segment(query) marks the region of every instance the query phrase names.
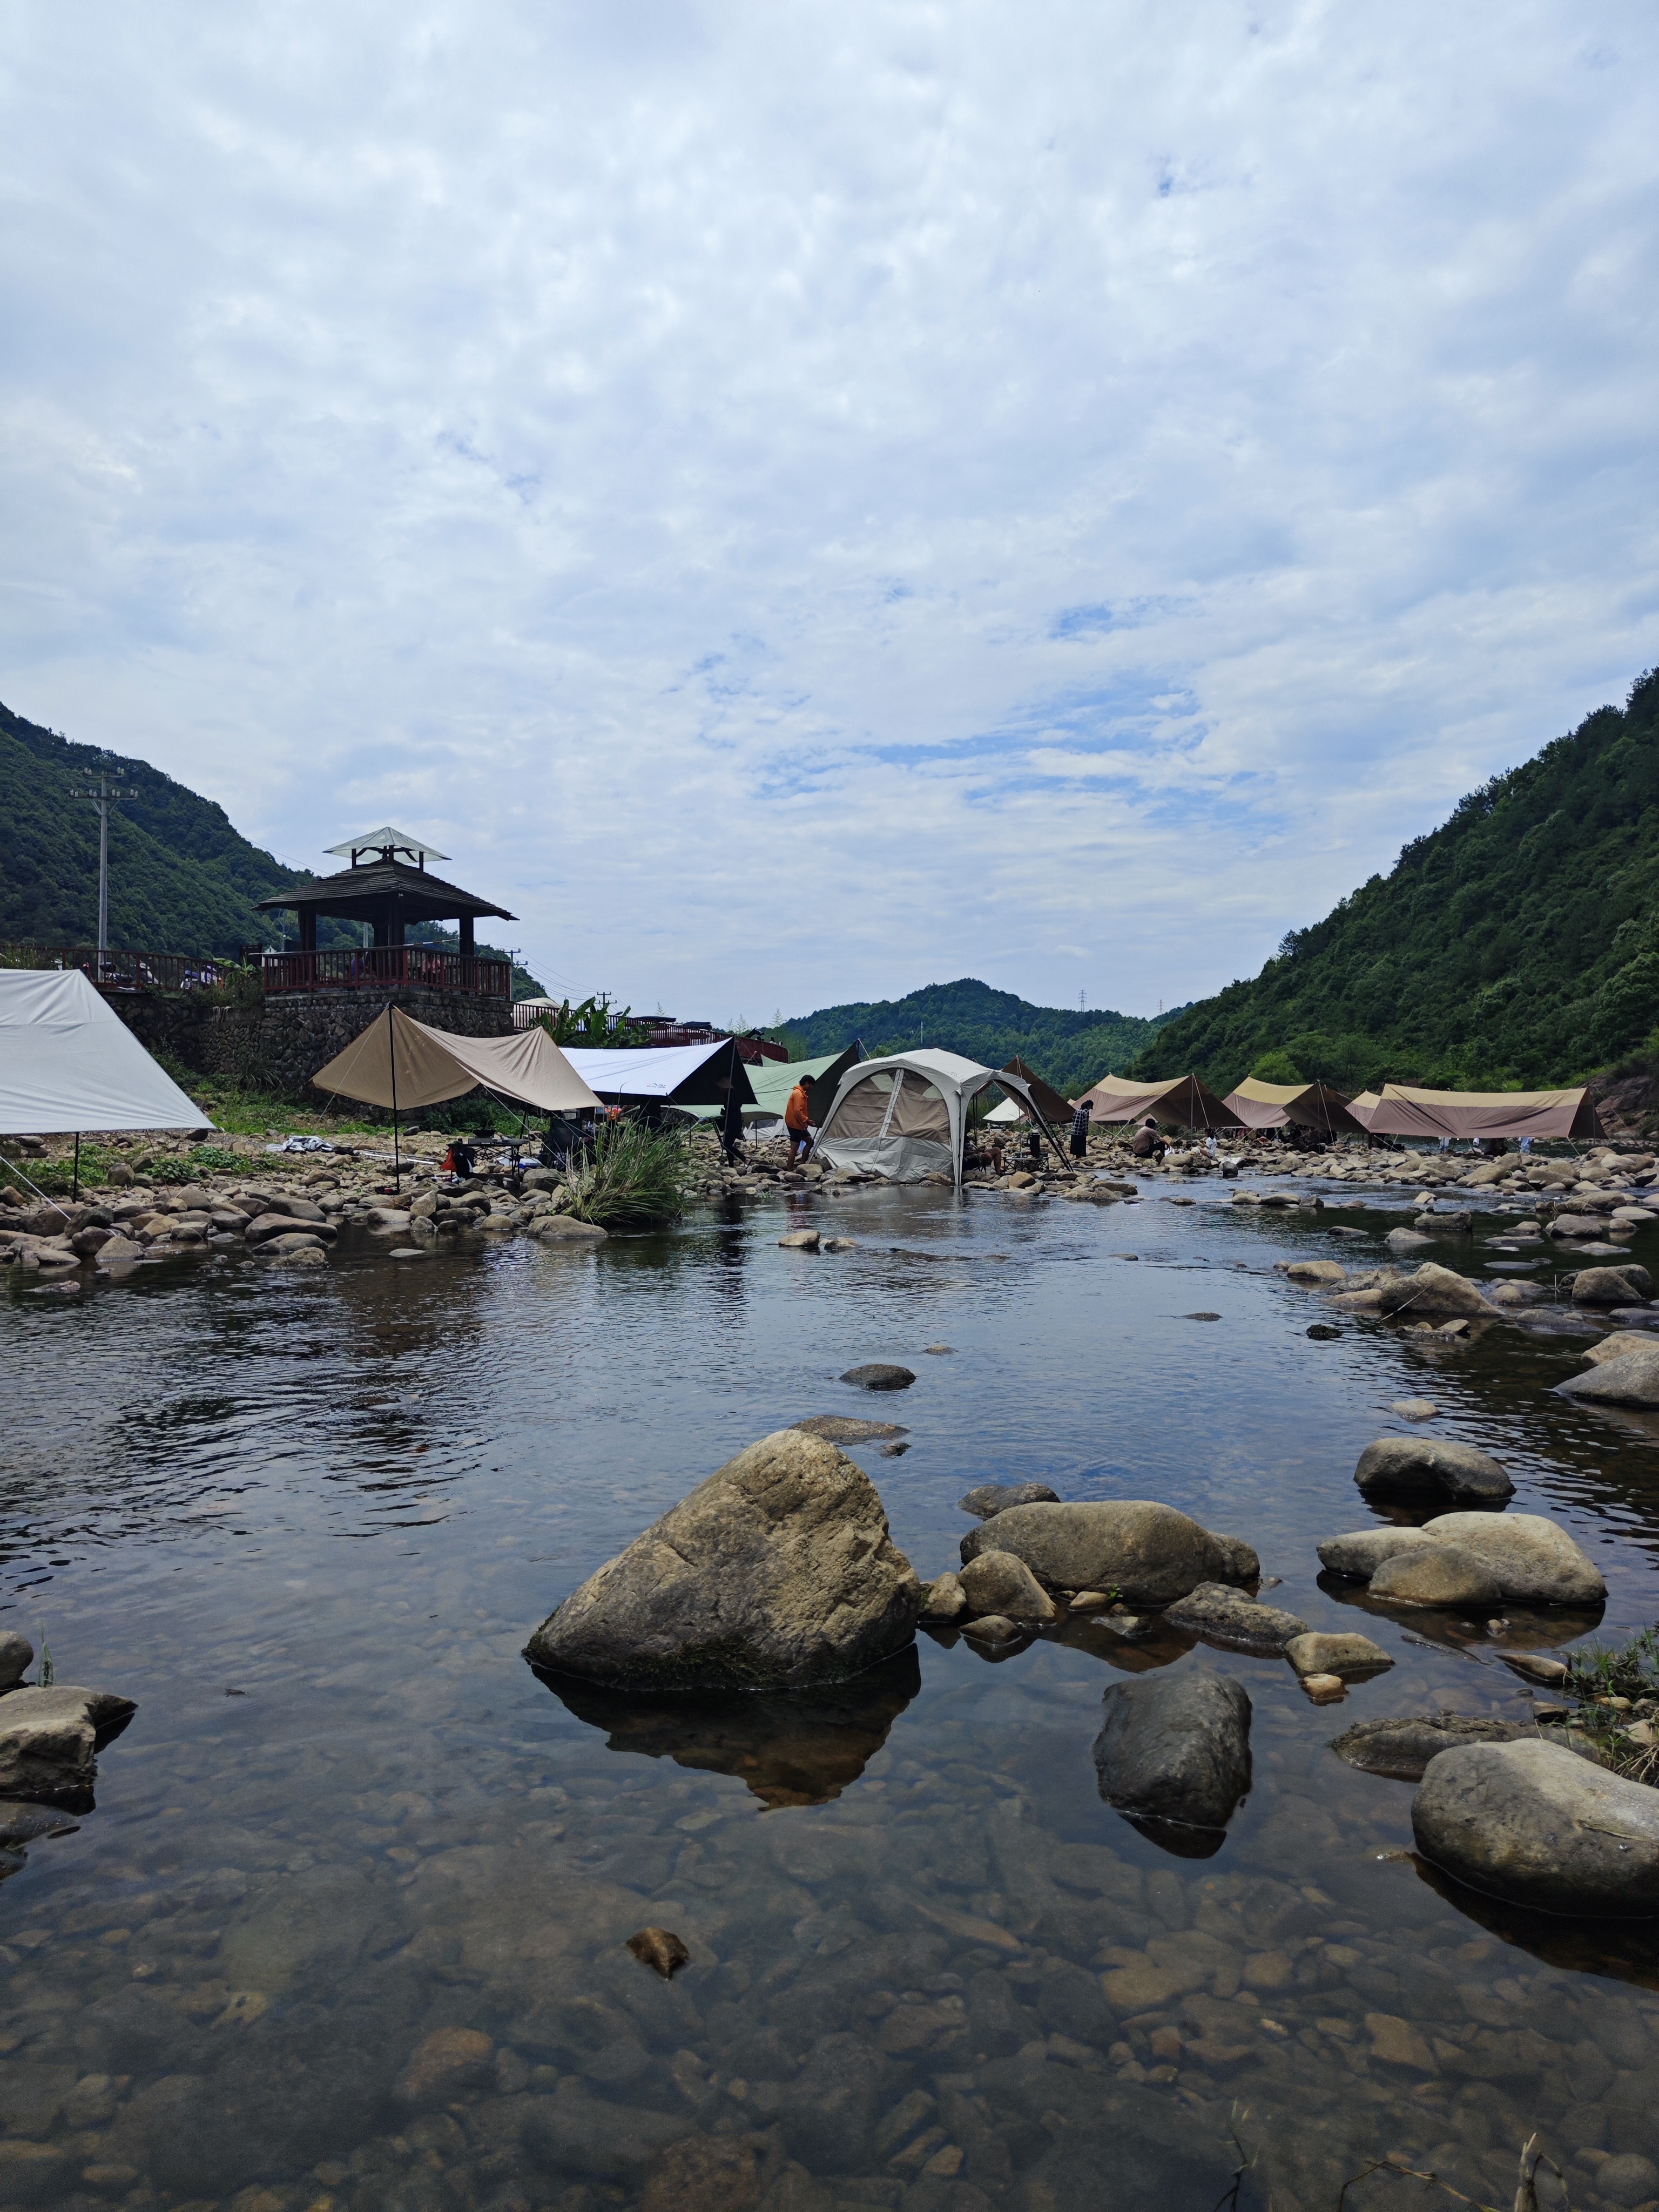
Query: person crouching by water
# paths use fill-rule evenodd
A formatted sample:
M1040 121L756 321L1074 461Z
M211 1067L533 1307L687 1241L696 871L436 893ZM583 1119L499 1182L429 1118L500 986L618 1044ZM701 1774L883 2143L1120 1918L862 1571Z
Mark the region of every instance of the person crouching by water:
M1085 1099L1076 1109L1072 1125L1069 1146L1071 1156L1074 1160L1082 1161L1086 1158L1090 1123L1092 1109L1092 1102Z
M794 1165L810 1155L812 1145L811 1115L806 1085L804 1079L796 1084L788 1098L784 1118L791 1147L791 1164Z
M1131 1147L1133 1156L1138 1158L1155 1158L1160 1164L1168 1148L1158 1129L1155 1118L1149 1115L1133 1138Z

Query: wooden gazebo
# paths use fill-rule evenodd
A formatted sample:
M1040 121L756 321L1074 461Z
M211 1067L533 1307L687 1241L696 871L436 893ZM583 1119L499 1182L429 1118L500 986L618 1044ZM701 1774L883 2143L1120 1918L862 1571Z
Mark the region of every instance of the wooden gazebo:
M266 991L415 985L511 999L511 964L476 957L476 922L480 916L516 921L508 910L434 876L425 864L448 857L388 825L328 849L333 855L349 855L346 870L271 896L258 903L263 912L295 911L299 921L300 951L265 956ZM317 922L323 916L368 925L373 945L319 951ZM404 944L407 927L426 921L453 921L459 928L459 954Z

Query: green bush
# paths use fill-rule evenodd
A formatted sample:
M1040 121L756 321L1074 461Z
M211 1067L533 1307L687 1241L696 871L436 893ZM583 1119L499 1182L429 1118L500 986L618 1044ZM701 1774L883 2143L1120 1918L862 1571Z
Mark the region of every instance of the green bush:
M594 1158L571 1176L569 1212L574 1218L606 1228L647 1228L672 1222L684 1212L683 1188L687 1168L687 1142L683 1132L666 1127L653 1130L641 1121L630 1117L599 1127Z

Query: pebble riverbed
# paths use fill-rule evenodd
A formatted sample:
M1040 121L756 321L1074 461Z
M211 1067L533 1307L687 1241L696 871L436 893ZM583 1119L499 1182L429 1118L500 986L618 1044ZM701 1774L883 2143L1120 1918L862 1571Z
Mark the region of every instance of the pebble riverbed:
M213 1253L66 1301L5 1304L0 1623L50 1644L58 1676L137 1700L77 1830L14 1852L0 1897L0 2203L252 2212L823 2211L857 2204L921 2212L1212 2207L1234 2185L1238 2206L1326 2212L1348 2176L1387 2158L1507 2205L1522 2142L1536 2129L1583 2212L1659 2198L1659 1930L1532 1919L1449 1887L1411 1857L1410 1785L1351 1771L1328 1747L1353 1720L1443 1709L1520 1719L1534 1698L1495 1655L1631 1632L1659 1619L1659 1419L1553 1398L1597 1324L1549 1311L1453 1340L1346 1315L1334 1341L1307 1338L1328 1310L1273 1263L1316 1256L1374 1265L1407 1212L1373 1194L1319 1214L1240 1207L1214 1179L1105 1207L931 1188L721 1202L668 1234L574 1250L478 1237L413 1266L348 1231L324 1270L289 1275ZM1156 1498L1256 1546L1276 1603L1322 1628L1363 1627L1398 1663L1332 1707L1310 1706L1286 1664L1073 1622L1004 1657L946 1635L823 1699L624 1700L538 1681L518 1656L529 1631L591 1570L746 1443L808 1415L843 1411L904 1424L903 1455L855 1446L922 1578L955 1564L971 1485L1038 1480L1068 1498ZM1392 1616L1318 1573L1317 1541L1373 1521L1352 1479L1367 1443L1424 1431L1494 1451L1518 1484L1513 1506L1562 1520L1607 1577L1606 1618ZM1104 1686L1127 1669L1198 1663L1236 1675L1253 1700L1254 1789L1213 1856L1172 1856L1099 1801L1091 1754ZM623 1948L646 1925L678 1932L691 1962L665 1983ZM915 1369L911 1389L872 1400L836 1377L879 1359ZM1483 1276L1498 1215L1478 1211L1476 1232L1428 1255ZM1425 2199L1420 2186L1378 2172L1347 2194L1355 2211ZM779 1235L807 1222L857 1243L831 1255L779 1249ZM1426 1425L1389 1411L1420 1397L1441 1409ZM1628 1248L1659 1275L1659 1235Z

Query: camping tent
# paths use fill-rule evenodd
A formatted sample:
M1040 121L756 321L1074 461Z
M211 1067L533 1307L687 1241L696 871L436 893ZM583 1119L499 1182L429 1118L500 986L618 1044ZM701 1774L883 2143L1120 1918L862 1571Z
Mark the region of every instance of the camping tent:
M782 1121L794 1085L804 1080L807 1085L809 1104L816 1119L831 1103L842 1074L862 1058L862 1046L856 1042L840 1054L788 1062L766 1060L745 1063L754 1103L741 1109L744 1121ZM683 1109L692 1118L704 1121L718 1118L720 1108L688 1106Z
M1380 1093L1366 1091L1349 1100L1349 1111L1368 1132L1372 1127L1372 1117L1381 1103Z
M1257 1130L1276 1129L1291 1124L1328 1136L1365 1133L1366 1124L1356 1118L1345 1095L1322 1082L1286 1085L1271 1085L1251 1079L1240 1083L1224 1101L1246 1127Z
M1044 1121L1050 1127L1057 1129L1067 1127L1074 1111L1073 1103L1055 1091L1017 1054L1005 1064L1003 1072L1023 1079L1029 1095Z
M1034 1121L1044 1121L1024 1077L990 1069L954 1054L927 1048L862 1061L843 1076L819 1131L814 1157L833 1167L855 1168L902 1183L943 1174L959 1184L968 1103L981 1091L994 1085L1024 1103Z
M0 1135L210 1127L204 1114L166 1073L80 970L0 969Z
M1124 1123L1148 1117L1190 1127L1209 1129L1242 1127L1240 1117L1195 1075L1139 1085L1108 1075L1083 1096L1093 1105L1095 1120L1106 1123Z
M1531 1092L1480 1093L1424 1090L1386 1084L1367 1124L1374 1133L1464 1139L1481 1138L1592 1139L1602 1134L1589 1091L1583 1088Z
M988 1111L983 1118L988 1124L1006 1125L1017 1122L1023 1118L1021 1107L1012 1098L1005 1098L1000 1104Z
M538 1026L506 1036L475 1037L444 1031L420 1023L393 1006L311 1078L316 1087L398 1113L455 1098L480 1086L519 1103L552 1114L596 1110L601 1103L546 1031Z

